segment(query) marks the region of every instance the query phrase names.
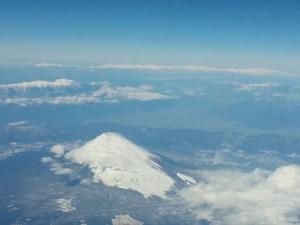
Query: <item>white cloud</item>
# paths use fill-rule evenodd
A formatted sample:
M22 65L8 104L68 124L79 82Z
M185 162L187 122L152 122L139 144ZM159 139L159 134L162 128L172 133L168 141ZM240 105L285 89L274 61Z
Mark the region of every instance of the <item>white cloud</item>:
M139 221L134 219L128 215L116 215L114 219L112 219L112 224L115 225L142 225L145 224Z
M36 67L58 67L62 68L63 67L67 67L64 65L60 64L46 63L41 63L33 65Z
M63 212L70 212L76 210L76 208L72 206L72 199L56 199L55 201L56 205L57 203L58 209L59 210Z
M59 144L52 146L50 150L53 154L54 153L56 158L59 158L63 156L64 155L64 151L65 147L62 145Z
M39 151L45 148L46 144L43 142L27 143L23 143L11 142L11 143L4 148L5 149L1 149L0 154L0 160L3 160L13 156L16 154L18 154L29 151Z
M42 159L41 157L41 162L46 163L51 163L56 162L50 157L43 157Z
M102 82L100 89L88 94L79 94L63 96L47 97L38 97L32 98L28 97L14 98L8 98L4 99L4 104L13 104L21 106L26 106L36 104L45 104L60 105L71 104L75 105L77 104L96 103L105 102L110 103L114 103L121 99L133 100L144 101L161 100L174 98L174 97L154 91L152 86L143 85L136 87L125 86L125 87L118 86L114 86L107 82Z
M191 65L185 66L167 66L163 65L145 64L104 64L106 65L94 66L90 67L93 69L111 69L132 70L145 70L160 71L177 70L181 71L198 72L210 72L237 73L242 74L261 75L276 74L280 73L279 71L271 69L265 68L218 68L214 67L198 66Z
M42 159L41 157L41 162L45 163L46 164L50 164L50 171L54 172L54 174L59 175L68 175L74 172L73 171L73 170L69 168L64 168L61 164L57 162L53 159L50 157L43 157Z
M130 100L148 101L153 100L169 99L173 97L153 91L153 87L148 85L143 85L136 87L124 86L126 87L117 86L113 86L108 82L103 82L101 88L93 93L93 96L103 96L108 99L124 98Z
M6 126L7 130L8 130L15 127L23 126L29 123L26 121L20 121L16 122L8 123Z
M8 98L4 100L4 103L9 104L13 104L21 106L24 106L36 104L43 104L62 105L66 105L70 104L73 105L91 103L98 103L102 101L98 98L93 96L91 96L84 94L78 94L80 95L66 96L49 97L31 98Z
M272 94L273 97L282 98L292 101L298 101L296 102L300 101L300 94L298 93L276 93Z
M12 84L4 84L0 85L0 89L8 90L9 89L13 89L17 90L20 89L26 91L27 89L34 88L55 88L72 86L77 85L73 80L63 79L58 79L54 81L45 81L39 80L35 81L18 83Z
M195 88L197 89L190 88L186 88L183 90L183 94L189 96L200 96L204 94L204 92L202 88Z
M156 65L150 64L137 65L131 64L104 64L106 65L95 66L91 66L92 69L119 69L136 70L171 70L177 67L169 66Z
M230 73L238 73L245 74L260 75L277 74L281 72L276 70L265 68L224 68L222 69L218 69L220 70L216 72L222 72L222 71Z
M186 188L180 191L180 196L189 204L197 219L203 219L209 221L212 225L217 225L221 224L226 225L236 224L243 225L262 224L275 225L279 224L283 225L296 224L300 224L299 216L300 208L300 167L296 165L281 166L273 172L257 169L252 172L248 173L236 170L226 170L206 171L200 172L204 180L197 185Z
M41 134L43 133L47 133L47 130L44 129L38 126L32 125L29 122L25 121L21 121L17 122L9 123L6 125L6 131L9 131L21 133L37 133Z
M291 153L287 155L288 157L293 158L300 158L300 154L298 153L294 153L296 152L292 153Z
M73 170L69 168L64 168L59 164L56 164L52 165L51 171L55 172L54 173L54 174L59 175L68 175L74 172L73 171Z
M255 91L269 89L275 88L280 86L280 84L273 82L268 82L264 83L258 83L242 84L235 84L239 87L236 88L236 90L243 91Z

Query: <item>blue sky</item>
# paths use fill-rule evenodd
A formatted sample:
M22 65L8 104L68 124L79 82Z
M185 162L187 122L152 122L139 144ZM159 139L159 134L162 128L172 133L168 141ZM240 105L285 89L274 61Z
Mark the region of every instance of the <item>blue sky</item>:
M121 63L142 64L146 63L168 65L199 65L219 67L264 67L296 72L300 70L298 63L300 56L300 0L275 0L271 1L263 0L220 1L210 0L175 0L171 1L161 0L142 1L132 0L110 0L106 1L100 0L95 1L63 0L44 1L36 0L1 0L0 5L0 61L27 62L50 62L61 63L66 62L99 63Z

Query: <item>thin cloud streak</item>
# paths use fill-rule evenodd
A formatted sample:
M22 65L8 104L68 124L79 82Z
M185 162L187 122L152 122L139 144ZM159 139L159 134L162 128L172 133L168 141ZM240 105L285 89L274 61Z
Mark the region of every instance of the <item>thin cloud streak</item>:
M266 90L276 88L280 86L280 84L279 83L271 82L268 82L264 83L253 83L247 84L239 83L235 84L239 87L236 88L236 90L241 91L249 91Z
M109 69L130 70L140 70L161 71L177 71L198 72L210 72L214 73L218 72L222 73L236 73L240 74L259 75L263 75L278 74L281 72L279 71L267 68L219 68L215 67L197 66L192 65L184 66L167 66L163 65L147 64L105 64L103 65L95 66L91 66L91 69Z
M41 63L33 65L36 67L60 67L58 68L68 67L68 66L61 64L46 63Z

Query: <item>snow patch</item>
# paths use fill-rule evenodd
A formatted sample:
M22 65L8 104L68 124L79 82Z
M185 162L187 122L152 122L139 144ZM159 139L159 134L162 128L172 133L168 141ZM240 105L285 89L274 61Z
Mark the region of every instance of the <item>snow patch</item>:
M195 179L191 177L178 172L176 174L177 176L188 184L190 185L193 184L197 184L196 180Z
M164 194L173 188L174 184L174 180L165 173L157 163L152 160L158 157L148 152L116 133L104 133L81 147L73 150L65 154L65 158L74 162L88 166L94 174L93 181L96 182L102 182L108 186L115 186L124 189L130 189L138 192L144 195L145 198L156 195L161 198L166 198L168 197Z

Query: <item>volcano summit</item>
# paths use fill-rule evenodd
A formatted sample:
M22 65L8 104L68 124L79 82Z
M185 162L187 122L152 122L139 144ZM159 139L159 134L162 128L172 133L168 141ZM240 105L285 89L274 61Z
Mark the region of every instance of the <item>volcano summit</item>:
M174 187L174 180L166 174L154 160L160 158L129 141L117 133L105 133L90 141L81 147L73 150L65 154L65 158L79 164L88 165L94 175L92 180L95 182L102 182L108 186L115 186L124 189L130 189L139 192L146 198L153 196L157 196L161 198L167 198L166 193Z

